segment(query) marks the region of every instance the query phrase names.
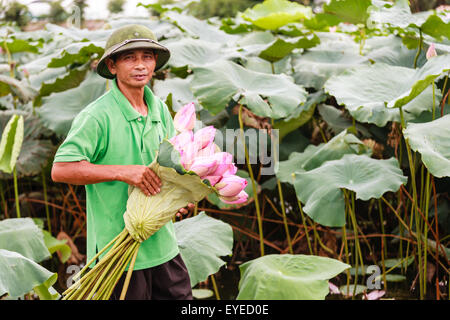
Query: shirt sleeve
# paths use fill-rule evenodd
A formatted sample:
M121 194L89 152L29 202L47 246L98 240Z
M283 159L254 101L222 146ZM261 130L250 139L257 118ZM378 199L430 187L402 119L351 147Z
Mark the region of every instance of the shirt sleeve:
M72 123L71 128L66 138L60 146L57 151L53 162L75 162L85 160L94 163L104 149L105 144L104 140L105 138L100 125L96 118L95 118L87 112L80 112L75 118Z
M167 106L163 101L161 101L162 113L162 120L165 125L165 137L169 139L173 137L177 134L176 129L175 130L173 119Z

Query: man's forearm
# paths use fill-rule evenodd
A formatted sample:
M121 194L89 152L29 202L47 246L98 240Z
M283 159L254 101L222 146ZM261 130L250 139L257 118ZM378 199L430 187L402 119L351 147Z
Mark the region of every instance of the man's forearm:
M81 185L92 184L116 180L123 181L123 176L122 172L125 166L117 165L101 165L93 164L84 160L77 162L58 162L53 164L52 171L52 177L53 181L77 185Z

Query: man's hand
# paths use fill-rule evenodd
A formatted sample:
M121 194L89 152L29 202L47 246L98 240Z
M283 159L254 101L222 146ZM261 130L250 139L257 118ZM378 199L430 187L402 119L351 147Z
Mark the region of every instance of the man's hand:
M192 211L193 209L194 211L195 205L192 203L190 203L186 206L188 207L182 208L177 212L176 217L179 218L183 215L187 214L187 213Z
M162 184L159 178L149 167L142 165L126 165L128 166L123 166L125 170L123 170L123 175L121 180L142 190L142 192L148 196L155 195L160 192L160 188Z

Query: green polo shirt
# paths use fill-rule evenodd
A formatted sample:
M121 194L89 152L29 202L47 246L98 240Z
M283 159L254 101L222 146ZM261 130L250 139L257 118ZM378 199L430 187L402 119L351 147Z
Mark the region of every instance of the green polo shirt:
M160 141L166 137L170 138L176 134L172 118L166 105L146 86L144 92L144 97L148 107L148 115L145 117L135 110L119 89L114 79L109 91L87 106L75 117L70 130L65 140L58 149L53 162L74 162L86 160L93 164L106 165L148 165L152 162L159 147ZM120 181L106 182L86 185L87 231L87 257L88 261L126 227L123 218L128 197L128 184ZM179 253L172 221L171 221L141 244L135 264L135 270L143 269L159 265L175 257Z

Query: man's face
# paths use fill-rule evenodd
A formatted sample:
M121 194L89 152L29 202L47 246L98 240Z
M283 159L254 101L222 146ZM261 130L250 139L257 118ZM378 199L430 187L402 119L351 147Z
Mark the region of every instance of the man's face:
M151 79L155 68L157 56L152 50L146 49L132 49L118 54L115 62L111 59L107 59L106 63L111 73L116 75L118 81L130 87L141 88L145 86Z

